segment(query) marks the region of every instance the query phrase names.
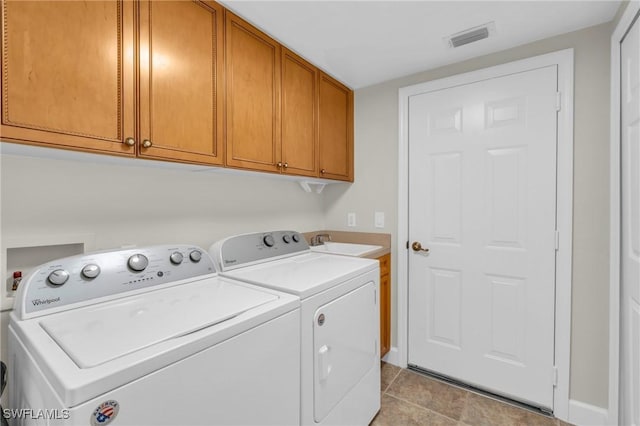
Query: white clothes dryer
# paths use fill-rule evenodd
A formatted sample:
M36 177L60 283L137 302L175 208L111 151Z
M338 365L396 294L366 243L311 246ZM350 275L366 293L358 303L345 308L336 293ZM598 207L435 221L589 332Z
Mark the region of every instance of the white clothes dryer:
M210 251L222 275L264 287L293 294L301 298L301 368L301 425L368 425L380 409L379 305L379 263L375 260L341 256L311 252L304 238L295 231L278 231L239 235L222 240L211 246Z
M15 309L10 318L9 333L9 414L15 418L9 424L112 425L293 425L299 423L300 339L300 302L299 297L217 276L211 257L200 248L184 245L166 245L80 255L50 262L35 269L23 282L16 296Z

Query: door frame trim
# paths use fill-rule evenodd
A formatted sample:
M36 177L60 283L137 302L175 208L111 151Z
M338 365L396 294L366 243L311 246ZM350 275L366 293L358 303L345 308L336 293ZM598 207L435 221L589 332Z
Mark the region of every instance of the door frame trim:
M620 363L620 321L621 312L620 289L621 282L620 278L621 258L620 246L621 242L621 199L620 192L621 188L620 139L621 135L620 114L620 101L621 79L620 75L621 43L640 11L640 2L631 0L611 36L611 68L610 165L610 229L609 296L609 367L608 420L610 424L618 424L620 404L620 396L619 392L621 368Z
M570 355L571 333L572 244L573 224L573 162L574 82L574 50L571 48L449 77L408 86L399 89L399 149L398 234L397 242L398 264L397 345L399 366L406 368L408 356L408 250L405 243L409 241L408 228L408 174L409 170L408 163L408 107L409 97L414 95L554 65L558 65L558 90L561 94L561 108L558 114L557 143L557 175L556 220L559 237L559 248L556 253L555 326L555 364L558 374L557 385L554 392L554 416L567 421L569 417Z

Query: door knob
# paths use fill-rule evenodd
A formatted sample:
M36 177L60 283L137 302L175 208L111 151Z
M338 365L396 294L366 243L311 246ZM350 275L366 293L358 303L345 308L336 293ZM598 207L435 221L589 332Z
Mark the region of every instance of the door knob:
M135 145L135 139L131 138L133 137L129 137L125 139L124 144L131 147Z
M420 242L415 241L415 242L412 243L412 249L417 252L423 251L428 253L429 251L429 249L427 248L423 248Z
M152 146L152 142L149 140L147 139L143 141L142 146L145 148L150 148Z

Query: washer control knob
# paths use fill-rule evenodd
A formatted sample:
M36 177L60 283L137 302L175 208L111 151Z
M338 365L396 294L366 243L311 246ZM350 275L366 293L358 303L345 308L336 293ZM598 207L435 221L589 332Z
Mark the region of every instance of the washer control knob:
M197 263L201 260L202 254L199 250L194 250L190 252L189 256L192 262Z
M181 264L183 260L183 255L179 252L175 251L177 252L173 252L170 256L170 260L172 264L177 265Z
M288 235L284 235L282 238L284 243L289 244L291 241L291 237Z
M133 254L128 260L128 265L130 269L136 272L140 272L146 269L148 265L148 258L142 254Z
M100 273L101 271L100 267L96 264L87 264L89 265L85 265L81 271L82 276L89 279L93 279L97 277Z
M273 247L275 243L275 241L272 235L267 235L263 237L263 241L266 246L269 247Z
M62 269L58 269L51 272L48 277L48 280L50 284L57 286L63 285L69 278L69 274L66 270Z
M300 241L300 237L299 234L295 233L292 236L293 241L296 243L297 243Z

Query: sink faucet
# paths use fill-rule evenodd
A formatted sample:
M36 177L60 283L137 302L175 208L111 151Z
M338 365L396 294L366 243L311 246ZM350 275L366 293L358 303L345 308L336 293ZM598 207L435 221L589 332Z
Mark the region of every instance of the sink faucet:
M323 244L327 241L331 241L331 237L330 234L325 233L323 234L317 234L311 238L311 246L315 246Z

